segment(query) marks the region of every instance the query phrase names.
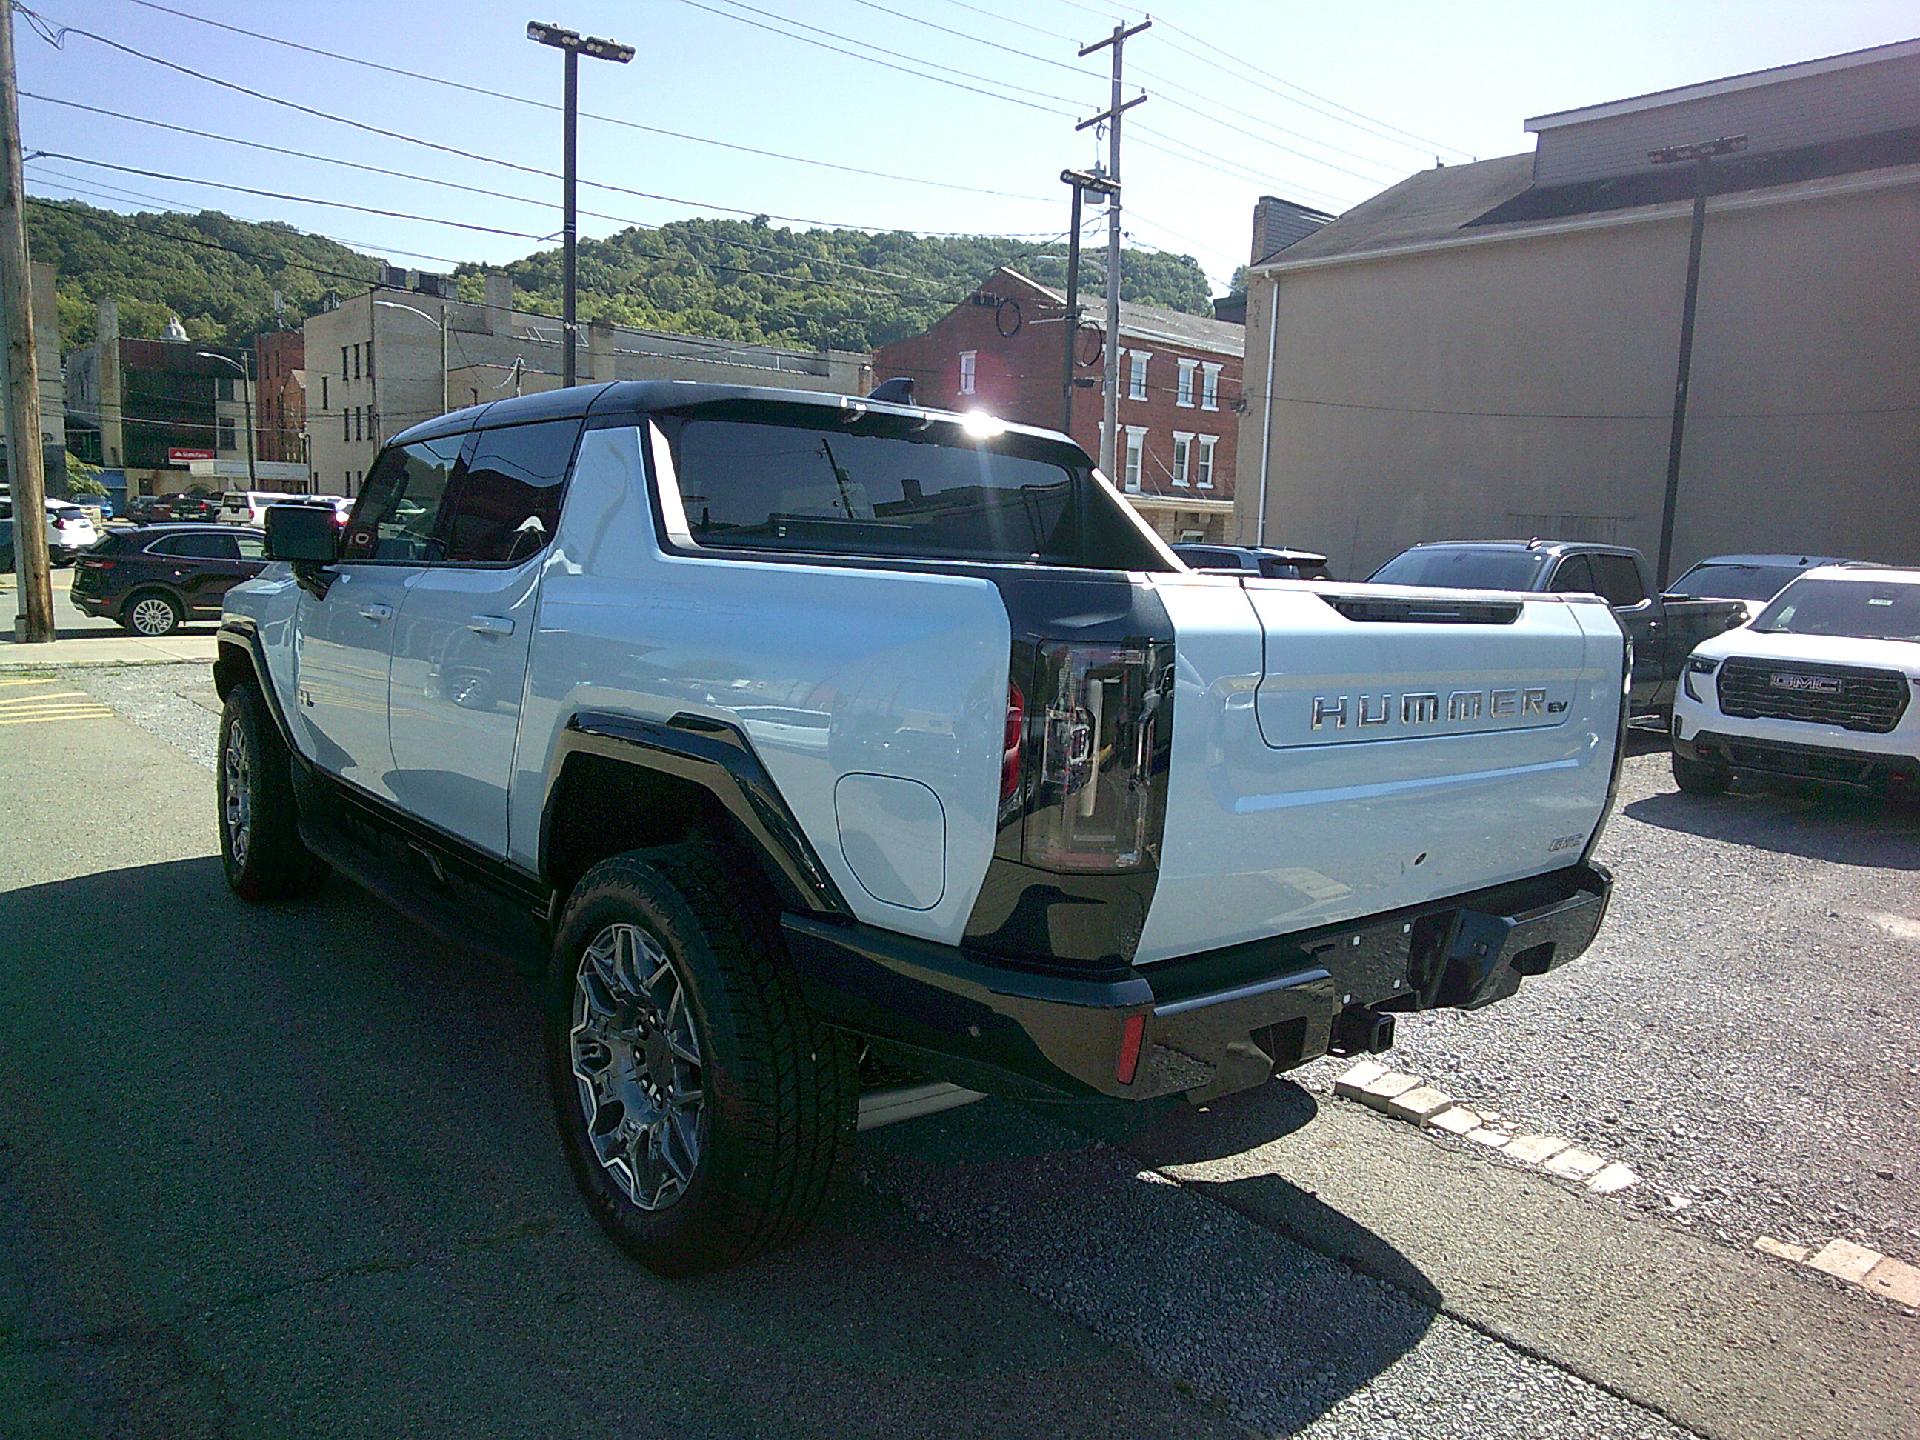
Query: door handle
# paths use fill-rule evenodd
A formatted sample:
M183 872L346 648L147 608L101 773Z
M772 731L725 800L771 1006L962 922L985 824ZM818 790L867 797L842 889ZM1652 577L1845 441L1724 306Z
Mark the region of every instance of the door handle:
M509 636L514 632L515 622L511 617L485 614L480 614L469 617L468 628L478 634L494 636Z
M392 606L382 603L373 603L360 606L360 614L366 619L377 624L383 623L391 618L394 612Z

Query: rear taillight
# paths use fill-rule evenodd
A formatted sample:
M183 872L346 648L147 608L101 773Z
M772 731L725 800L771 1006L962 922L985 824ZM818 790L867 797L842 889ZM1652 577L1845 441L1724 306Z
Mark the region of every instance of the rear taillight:
M1000 798L1003 803L1012 798L1019 790L1025 715L1025 699L1017 684L1009 682L1003 738L1003 757Z
M1171 704L1157 647L1145 644L1046 644L1039 645L1037 706L1044 722L1039 742L1039 761L1023 832L1023 855L1028 864L1056 870L1113 872L1152 865L1163 799L1155 776L1163 771Z
M80 569L105 571L114 568L115 562L110 559L83 557L77 562Z

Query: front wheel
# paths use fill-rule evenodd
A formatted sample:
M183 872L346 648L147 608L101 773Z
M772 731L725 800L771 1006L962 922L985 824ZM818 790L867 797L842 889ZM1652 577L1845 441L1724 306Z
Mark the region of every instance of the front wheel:
M851 1140L857 1105L857 1080L849 1043L812 1019L768 917L737 895L711 849L685 844L637 851L599 862L580 880L561 917L553 957L546 1030L549 1080L559 1128L575 1178L597 1221L620 1247L658 1274L680 1276L726 1267L800 1234L818 1210Z
M326 879L326 866L308 850L298 833L296 804L287 750L256 686L242 682L227 693L222 712L217 792L220 813L222 862L230 888L247 901L263 902L297 898L313 892Z
M1728 790L1732 781L1732 773L1726 767L1687 758L1675 751L1671 757L1673 774L1678 787L1685 793L1700 795L1721 795Z

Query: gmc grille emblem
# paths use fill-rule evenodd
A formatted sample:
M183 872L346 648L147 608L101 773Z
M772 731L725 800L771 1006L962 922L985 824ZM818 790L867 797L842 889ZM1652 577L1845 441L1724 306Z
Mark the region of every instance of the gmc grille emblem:
M1841 681L1836 677L1786 673L1772 673L1769 684L1774 688L1823 694L1840 694L1842 687Z
M1546 687L1517 687L1447 692L1365 693L1358 695L1317 695L1311 696L1310 729L1346 729L1351 719L1357 728L1395 727L1405 729L1435 726L1447 722L1527 718L1565 712L1565 703L1548 704Z

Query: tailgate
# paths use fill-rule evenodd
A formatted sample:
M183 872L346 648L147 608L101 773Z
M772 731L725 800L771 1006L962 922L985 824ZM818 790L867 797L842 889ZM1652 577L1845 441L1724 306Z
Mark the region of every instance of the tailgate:
M1584 599L1155 576L1175 631L1176 677L1173 749L1159 878L1137 959L1149 961L1398 909L1557 869L1579 859L1605 808L1619 732L1624 638L1604 603Z

